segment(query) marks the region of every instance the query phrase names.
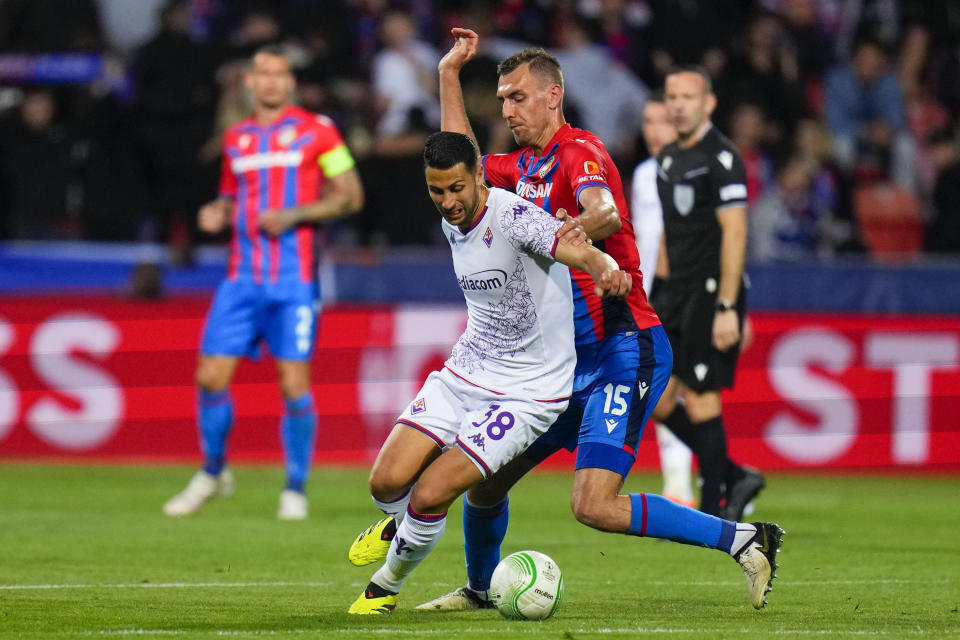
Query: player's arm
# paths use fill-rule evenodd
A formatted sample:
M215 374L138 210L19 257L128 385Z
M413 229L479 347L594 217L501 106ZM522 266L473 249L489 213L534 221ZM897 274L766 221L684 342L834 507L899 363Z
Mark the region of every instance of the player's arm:
M581 210L577 220L590 239L595 241L603 239L619 231L621 227L620 215L610 189L598 187L587 187L580 191L578 201Z
M262 212L259 219L260 227L272 235L277 235L298 224L324 222L337 219L356 212L362 208L364 200L363 188L359 175L345 146L341 145L328 153L337 154L347 154L339 156L340 165L328 171L326 164L324 169L326 176L322 195L318 200L300 206ZM331 162L337 161L337 157L332 157ZM349 168L343 169L344 164L349 164ZM325 160L321 158L322 165Z
M632 286L632 279L629 273L620 270L615 260L607 254L586 243L578 244L558 243L554 255L556 260L568 266L589 273L596 285L593 291L599 296L616 296L625 297L629 292Z
M465 109L459 75L460 69L478 53L479 37L473 30L456 27L450 30L455 39L454 45L441 60L438 66L439 76L439 92L441 108L441 130L461 133L470 137L476 145L476 139L469 122Z
M233 200L222 196L201 207L198 212L198 228L202 231L213 234L219 233L229 226L230 220L230 215L233 205Z
M669 260L667 254L666 247L665 232L661 233L659 241L660 245L655 272L655 277L664 279L669 278L670 272Z
M743 204L719 208L716 213L721 230L720 269L720 279L717 299L718 303L713 325L713 343L718 350L725 350L740 341L739 321L737 311L733 306L738 298L743 275L747 235L746 208Z

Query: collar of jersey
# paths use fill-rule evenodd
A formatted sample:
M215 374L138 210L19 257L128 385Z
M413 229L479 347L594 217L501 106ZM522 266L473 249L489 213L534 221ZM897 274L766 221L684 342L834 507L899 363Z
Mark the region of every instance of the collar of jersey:
M542 167L553 155L562 139L568 136L572 128L569 123L565 123L554 135L551 139L546 148L546 152L541 156L534 155L531 148L527 147L521 155L521 171L523 178L528 179L533 178ZM531 152L528 159L527 152ZM529 165L525 168L523 164Z
M460 231L459 226L453 225L456 229L461 235L466 236L476 228L484 218L488 208L488 205L485 205L483 210L468 230L465 232Z
M275 121L267 125L260 125L253 116L246 125L242 127L241 132L248 131L269 131L286 125L295 124L294 119L291 113L295 105L287 105Z

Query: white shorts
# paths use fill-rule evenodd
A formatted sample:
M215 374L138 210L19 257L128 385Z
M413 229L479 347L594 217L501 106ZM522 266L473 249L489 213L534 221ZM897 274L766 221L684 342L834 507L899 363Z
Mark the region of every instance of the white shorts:
M455 445L461 448L480 470L484 477L488 477L521 453L552 425L568 406L568 399L546 402L506 395L476 386L446 369L430 373L415 399L399 417L397 421L419 430L434 439L441 448L446 449Z

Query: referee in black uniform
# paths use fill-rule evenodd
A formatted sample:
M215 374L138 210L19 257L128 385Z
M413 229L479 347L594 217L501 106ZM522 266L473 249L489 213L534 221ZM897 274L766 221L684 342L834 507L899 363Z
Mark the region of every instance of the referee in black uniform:
M704 70L692 66L668 74L665 84L665 102L679 138L659 153L657 183L664 216L664 233L651 300L667 332L674 351L673 375L653 415L677 434L697 455L703 483L700 510L735 521L741 518L744 507L765 485L762 476L729 460L722 416L720 391L733 385L745 310L744 261L746 242L746 185L744 163L732 143L711 125L710 116L717 104L709 77ZM682 391L685 404L677 403L677 394Z

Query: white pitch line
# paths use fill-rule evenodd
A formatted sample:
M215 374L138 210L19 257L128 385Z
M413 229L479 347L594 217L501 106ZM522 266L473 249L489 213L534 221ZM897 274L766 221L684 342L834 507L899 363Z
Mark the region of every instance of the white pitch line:
M527 628L459 628L455 630L386 628L343 628L334 630L308 629L264 630L218 630L138 629L92 630L80 631L78 635L117 636L175 636L201 633L229 637L253 637L310 634L315 634L322 631L348 635L386 634L400 636L415 636L478 633L486 635L507 635L515 636L519 634L555 636L558 632L604 634L693 634L713 636L732 631L728 629L670 628L661 627L651 628L638 627L622 628L599 627L595 628L558 628L556 624L549 627L531 626ZM841 636L848 635L869 637L890 635L889 630L814 629L782 629L765 631L764 634L796 636ZM921 628L913 630L897 630L897 634L921 635L925 633ZM749 629L741 629L741 633L750 633Z
M325 587L337 585L342 583L324 582L262 581L264 582L212 582L190 583L179 582L163 583L110 583L98 584L94 583L82 584L14 584L0 585L0 590L57 590L80 589L120 589L153 588L175 589L182 588L247 588L270 587ZM782 578L775 586L790 587L797 586L856 585L903 584L951 584L958 581L952 579L924 580L890 579L837 580L810 580L792 581ZM727 586L738 584L738 581L646 581L632 583L638 586ZM435 583L434 586L442 587L450 586L446 583ZM362 584L354 582L351 586Z
M336 583L328 582L296 582L277 581L273 582L235 582L231 583L221 582L187 583L130 583L78 584L19 584L0 585L0 590L39 590L84 589L122 589L145 588L166 588L170 589L185 588L239 588L262 587L322 587L331 586Z

